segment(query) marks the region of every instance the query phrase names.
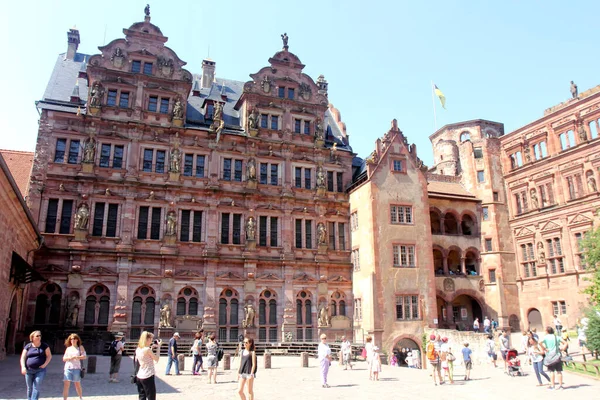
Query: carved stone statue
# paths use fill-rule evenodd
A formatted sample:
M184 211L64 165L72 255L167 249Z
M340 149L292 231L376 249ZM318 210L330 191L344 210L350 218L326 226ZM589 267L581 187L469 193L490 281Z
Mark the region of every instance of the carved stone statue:
M543 244L542 242L538 242L537 246L538 254L538 260L541 265L545 265L546 263L545 253Z
M319 188L325 188L326 183L326 179L324 171L322 166L318 166L317 168L316 175L316 187Z
M85 163L94 163L96 147L96 141L93 135L90 135L88 139L86 139L84 146L84 153L82 162Z
M214 108L213 121L208 131L216 133L217 136L216 141L218 142L222 131L224 127L223 115L223 104L219 102L214 102Z
M176 147L171 150L170 155L170 162L169 171L175 173L179 173L180 171L180 151L178 147Z
M270 93L271 89L271 81L268 76L264 76L262 81L261 82L261 86L264 92L266 93Z
M583 125L583 121L579 121L577 130L579 138L580 141L583 142L587 141L587 134Z
M587 176L587 180L588 192L593 193L597 192L597 187L595 179L592 174L590 174Z
M283 43L283 49L287 51L289 47L288 44L288 38L289 40L287 33L285 33L281 35L281 36Z
M337 143L334 143L331 149L330 150L330 160L333 162L337 162L339 161L337 153Z
M320 222L317 226L317 239L318 245L326 245L327 243L327 232L324 223Z
M213 121L221 121L222 119L223 105L222 103L217 101L216 103L215 101L214 108Z
M254 108L250 114L248 116L248 129L258 129L259 120L259 116L258 112L256 108Z
M574 81L571 81L570 89L571 95L572 93L572 98L577 98L578 96L578 88Z
M255 310L252 304L248 303L244 308L245 315L244 320L242 324L243 328L247 328L254 327Z
M316 123L315 124L315 132L314 137L315 135L315 140L324 140L324 134L323 127L321 119L317 119Z
M256 226L255 221L253 217L249 217L246 224L246 240L250 241L254 241L256 238Z
M77 295L73 294L69 300L67 306L67 315L66 319L65 324L70 327L76 327L78 318L79 310L79 299Z
M82 203L79 207L75 215L74 221L74 225L75 229L80 229L84 230L87 229L88 222L89 218L89 208L87 204L86 203Z
M330 325L329 312L329 307L328 307L324 305L323 304L319 310L318 319L318 325L321 326L328 326Z
M256 170L256 162L254 158L250 158L247 163L246 168L246 179L250 181L254 181L257 179Z
M539 205L538 204L538 200L537 196L536 191L535 189L531 189L530 192L530 194L532 206L533 209L537 209Z
M102 99L104 92L103 88L100 82L96 81L93 85L90 92L90 96L89 105L92 107L100 107Z
M531 157L530 150L529 146L525 146L524 151L525 162L527 163L531 162Z
M183 119L183 116L184 112L182 103L180 99L178 98L175 103L173 109L173 118L176 119Z
M145 16L149 17L150 15L150 6L151 5L147 4L144 10Z
M160 315L159 328L168 328L172 327L171 322L171 308L169 304L164 304L160 311Z
M177 220L175 211L170 211L167 215L167 228L166 235L167 235L171 236L176 235L176 226Z

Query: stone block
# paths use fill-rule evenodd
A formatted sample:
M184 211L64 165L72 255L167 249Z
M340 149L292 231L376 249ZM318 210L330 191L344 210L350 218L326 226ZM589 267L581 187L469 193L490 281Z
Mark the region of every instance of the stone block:
M86 372L90 374L96 373L97 359L97 357L93 355L92 356L88 356L87 361L87 370Z
M185 369L185 355L183 354L179 354L177 357L179 364L179 369L180 371L184 371Z
M223 369L226 370L230 370L231 368L231 355L229 354L224 354L223 357Z
M307 352L301 352L300 356L301 360L301 367L306 368L310 367L309 366L309 356Z
M264 365L263 369L271 369L271 353L266 352L263 357Z

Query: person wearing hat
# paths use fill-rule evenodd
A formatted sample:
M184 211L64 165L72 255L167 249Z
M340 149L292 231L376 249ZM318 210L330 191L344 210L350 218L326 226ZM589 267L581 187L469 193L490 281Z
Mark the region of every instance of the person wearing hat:
M109 383L119 383L118 375L120 368L121 361L124 348L124 343L123 341L124 335L122 332L118 332L115 336L115 340L111 343L110 352L111 358L110 362L109 379Z
M324 334L320 335L321 342L318 347L318 358L320 366L322 385L323 388L328 388L330 387L327 382L327 377L332 358L331 353L331 349L326 343L327 336Z
M177 341L180 337L179 333L175 332L169 342L168 353L168 358L165 375L172 375L170 374L172 363L175 367L175 375L181 375L179 368L177 356Z

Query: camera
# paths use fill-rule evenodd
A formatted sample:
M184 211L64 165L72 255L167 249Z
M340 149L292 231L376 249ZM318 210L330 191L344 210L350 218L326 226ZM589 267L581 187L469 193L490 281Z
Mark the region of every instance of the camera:
M163 341L159 339L154 339L152 343L155 346L161 345L159 344Z

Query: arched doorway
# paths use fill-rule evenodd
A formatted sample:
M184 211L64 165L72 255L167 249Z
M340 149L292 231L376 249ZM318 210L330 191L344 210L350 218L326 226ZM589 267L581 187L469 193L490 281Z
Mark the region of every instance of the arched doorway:
M541 314L539 310L535 308L529 310L527 317L528 321L529 329L536 328L538 332L543 332L544 327Z
M419 350L419 346L414 340L407 338L403 338L395 343L393 350L393 354L397 359L400 367L407 367L408 365L406 361L407 356L409 352L411 352L415 350Z
M9 313L9 317L5 334L5 347L7 354L15 354L15 334L17 323L18 316L17 313L17 295L14 295L11 304Z
M475 298L465 294L461 294L452 300L452 306L453 314L451 318L456 322L456 329L461 331L472 330L473 322L478 317L481 324L483 320L483 314L481 305Z
M509 326L511 330L511 332L516 332L520 331L520 322L518 317L514 314L513 314L509 316Z

